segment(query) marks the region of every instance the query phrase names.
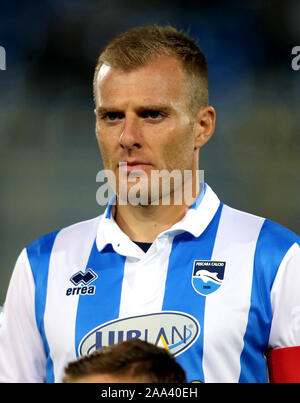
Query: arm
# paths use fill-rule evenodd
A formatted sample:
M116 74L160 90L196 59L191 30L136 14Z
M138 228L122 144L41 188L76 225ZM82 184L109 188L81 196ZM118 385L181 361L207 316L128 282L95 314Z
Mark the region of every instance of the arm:
M268 355L268 365L270 382L300 382L300 249L298 244L294 244L289 250L282 261L273 284L271 292L271 298L273 317L269 341L269 345L270 351Z
M16 263L9 286L4 307L4 314L2 324L0 331L0 382L12 382L16 383L33 382L44 382L45 374L45 365L46 359L42 339L37 327L35 313L35 285L30 265L28 259L26 249L24 249L20 255Z
M290 347L272 349L268 355L268 361L269 379L271 383L300 383L300 346Z

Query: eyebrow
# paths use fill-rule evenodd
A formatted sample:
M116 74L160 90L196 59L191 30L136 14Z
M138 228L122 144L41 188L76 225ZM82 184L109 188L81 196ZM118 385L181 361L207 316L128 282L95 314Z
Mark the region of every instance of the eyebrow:
M141 106L137 108L136 109L138 113L151 110L164 112L166 113L170 113L172 109L171 107L166 105L160 104L151 104L149 105Z
M161 104L150 104L148 105L140 106L135 109L138 114L147 111L151 110L160 111L166 113L170 113L172 109L170 106L168 106ZM97 107L96 111L97 115L102 116L104 116L106 113L111 112L123 113L125 112L121 109L116 107Z
M102 116L104 116L106 113L111 112L119 112L121 113L122 111L120 109L112 107L97 107L96 110L97 115Z

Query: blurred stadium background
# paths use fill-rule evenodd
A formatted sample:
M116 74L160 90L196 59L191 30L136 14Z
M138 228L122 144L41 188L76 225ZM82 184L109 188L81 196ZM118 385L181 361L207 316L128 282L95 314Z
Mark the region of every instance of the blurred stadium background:
M0 306L4 301L7 287L15 261L22 248L41 235L82 220L88 219L100 214L104 209L96 204L96 174L102 165L95 138L92 91L93 72L98 55L106 42L119 33L133 26L153 24L172 24L193 36L206 54L209 68L210 102L217 110L217 123L215 136L200 152L200 169L205 169L205 180L214 188L221 199L233 207L272 219L300 234L300 188L299 184L300 150L300 73L291 69L291 49L300 43L300 2L296 0L204 1L149 0L145 2L134 0L46 0L6 1L0 0L0 44L6 48L6 71L0 71L0 184L1 188L0 231Z

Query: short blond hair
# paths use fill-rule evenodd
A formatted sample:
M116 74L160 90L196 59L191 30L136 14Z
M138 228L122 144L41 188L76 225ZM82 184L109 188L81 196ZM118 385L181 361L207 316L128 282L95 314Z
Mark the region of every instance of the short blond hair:
M98 72L104 63L112 67L126 72L142 66L162 56L175 56L180 60L189 85L189 91L191 99L191 108L193 112L197 112L201 107L207 106L209 101L207 64L205 56L195 41L184 33L171 26L163 26L153 25L133 28L121 34L108 43L100 55L96 66L93 83L94 99L96 104L96 89Z

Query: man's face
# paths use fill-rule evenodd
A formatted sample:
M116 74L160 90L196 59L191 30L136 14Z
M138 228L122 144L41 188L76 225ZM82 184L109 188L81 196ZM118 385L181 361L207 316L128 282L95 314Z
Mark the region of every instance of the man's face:
M174 170L194 170L198 168L197 151L195 147L194 120L190 112L190 100L187 90L186 79L180 63L175 57L165 56L137 69L127 72L104 65L100 69L97 79L96 98L96 134L103 160L104 169L114 171L119 187L120 169L120 162L127 162L127 175L137 173L142 170L147 174L149 186L151 170L166 170L170 172ZM127 181L128 190L135 184Z

